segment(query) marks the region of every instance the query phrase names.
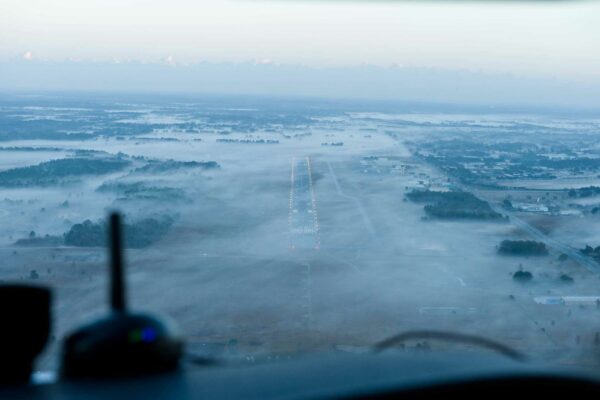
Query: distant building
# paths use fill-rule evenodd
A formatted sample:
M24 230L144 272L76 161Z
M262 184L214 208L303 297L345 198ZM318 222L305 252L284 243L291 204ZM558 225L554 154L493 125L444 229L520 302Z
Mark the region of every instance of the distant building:
M539 213L548 213L549 209L546 205L542 204L520 203L514 203L513 201L513 206L516 210L524 212Z

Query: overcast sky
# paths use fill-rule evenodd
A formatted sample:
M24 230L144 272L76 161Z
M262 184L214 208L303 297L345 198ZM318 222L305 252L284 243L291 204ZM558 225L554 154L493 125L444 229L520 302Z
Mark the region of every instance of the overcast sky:
M600 82L600 2L553 2L549 4L507 2L487 4L465 2L457 4L371 1L304 1L274 0L268 1L132 0L1 0L0 5L0 62L21 57L32 60L137 61L178 63L259 61L313 66L392 65L461 69L572 79L584 82Z

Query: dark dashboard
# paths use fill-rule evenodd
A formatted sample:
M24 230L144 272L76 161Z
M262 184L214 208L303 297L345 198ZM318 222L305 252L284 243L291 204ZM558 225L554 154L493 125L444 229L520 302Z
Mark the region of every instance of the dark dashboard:
M562 395L574 398L597 396L600 392L600 384L591 375L568 369L555 369L509 360L499 356L480 353L405 353L392 352L384 354L336 354L302 357L297 359L247 366L231 364L184 368L167 374L128 379L88 380L37 385L5 391L0 397L8 399L54 400L93 399L275 399L370 398L450 398L480 396L520 396L526 394L535 394L537 398Z

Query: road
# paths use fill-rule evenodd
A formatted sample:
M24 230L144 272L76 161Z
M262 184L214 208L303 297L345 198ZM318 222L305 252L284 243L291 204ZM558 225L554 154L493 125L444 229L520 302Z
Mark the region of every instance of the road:
M511 213L504 211L504 214L508 215L512 223L527 233L535 239L544 243L549 247L557 251L564 253L572 259L592 272L596 273L600 273L600 265L593 260L580 253L580 251L574 248L549 237L545 234L528 223Z
M565 254L570 258L578 263L590 271L594 273L600 274L600 265L592 259L580 253L579 250L550 237L513 213L502 208L487 199L479 192L462 184L457 184L461 189L472 193L478 197L487 201L492 209L497 212L508 216L512 224L516 226L531 236L535 240L545 243L546 246L557 251Z
M365 226L367 230L371 236L375 236L375 229L374 229L370 219L367 214L361 202L357 197L345 194L341 188L336 174L331 165L329 161L327 161L328 168L335 185L337 194L341 197L346 198L354 202L361 215Z
M452 178L453 185L466 192L470 192L481 199L487 201L492 209L497 212L508 216L511 223L530 235L535 240L545 243L547 247L565 254L570 258L591 272L600 274L600 265L592 259L580 253L579 250L550 237L541 231L519 217L512 212L506 210L495 204L479 191ZM428 163L429 166L443 176L447 176L445 172L440 169L436 166Z

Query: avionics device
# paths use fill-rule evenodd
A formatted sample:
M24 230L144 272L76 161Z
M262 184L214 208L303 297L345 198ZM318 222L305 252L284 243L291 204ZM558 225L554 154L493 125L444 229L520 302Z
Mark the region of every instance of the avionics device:
M122 377L169 371L177 368L183 349L183 342L172 325L154 316L141 313L132 313L127 310L123 254L121 218L119 214L113 213L110 217L109 235L110 245L110 288L109 292L111 311L108 316L83 327L68 336L63 344L62 375L66 378Z

